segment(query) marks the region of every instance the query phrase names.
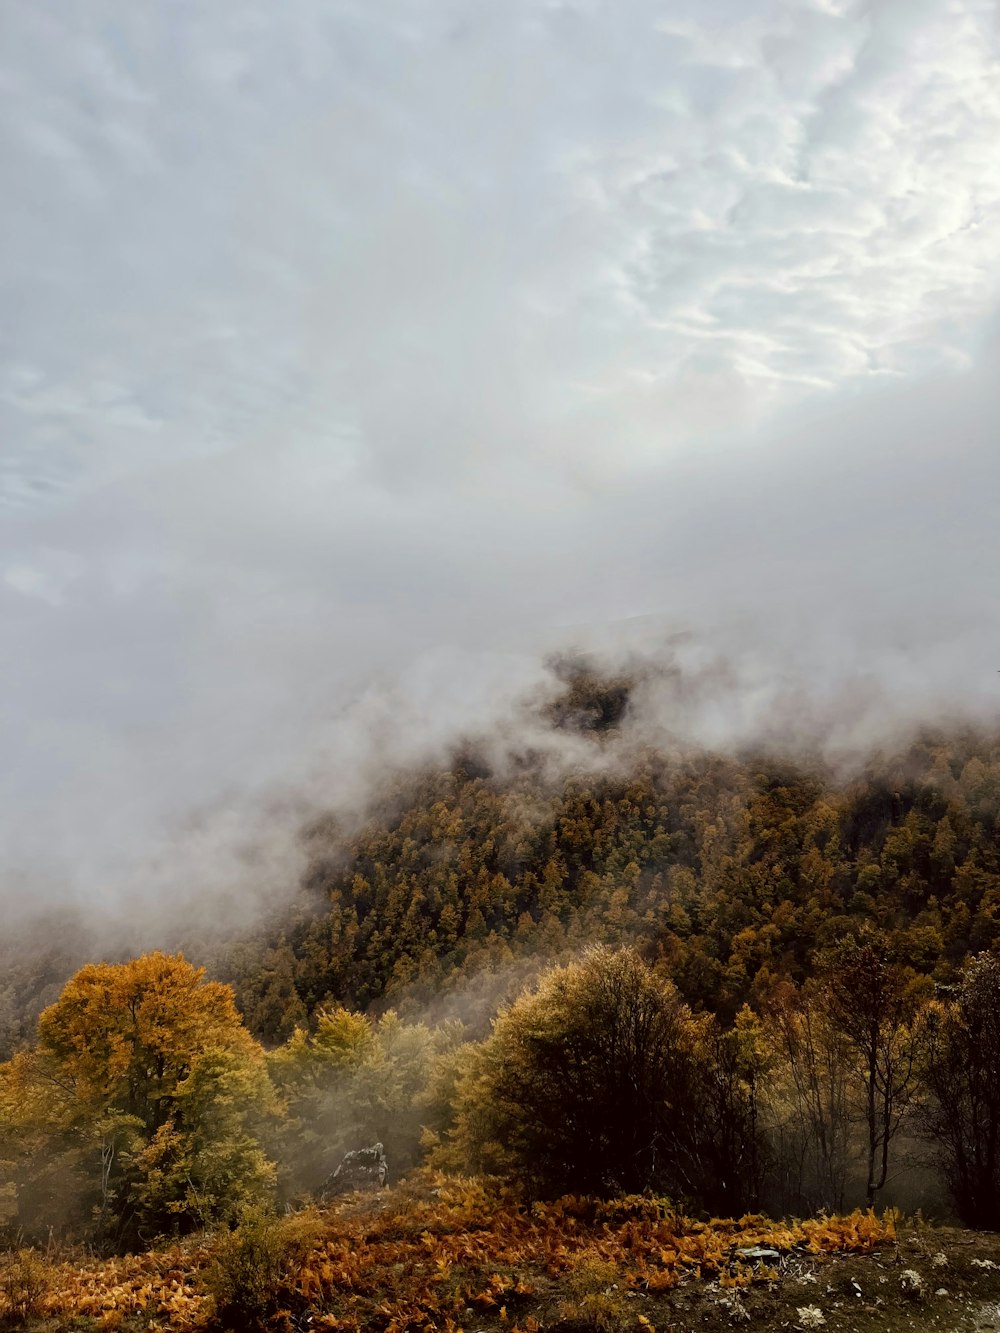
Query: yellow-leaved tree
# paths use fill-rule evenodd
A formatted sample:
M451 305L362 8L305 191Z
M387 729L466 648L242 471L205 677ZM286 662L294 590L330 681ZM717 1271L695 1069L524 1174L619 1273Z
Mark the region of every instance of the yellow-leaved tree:
M58 1000L40 1015L37 1043L0 1067L0 1161L5 1177L0 1195L6 1201L7 1221L31 1233L53 1226L86 1227L98 1238L122 1247L167 1232L188 1230L233 1216L246 1203L266 1196L273 1187L274 1169L261 1147L259 1133L276 1105L262 1049L244 1027L229 986L207 980L203 971L182 958L155 952L125 963L85 965L67 984Z
M394 1177L412 1167L420 1156L421 1130L429 1114L425 1096L443 1053L450 1051L461 1039L461 1025L452 1022L435 1028L402 1021L392 1010L375 1019L337 1006L317 1012L312 1031L298 1027L286 1043L268 1055L271 1077L288 1110L278 1129L278 1155L283 1167L282 1189L291 1196L317 1192L347 1151L382 1142Z

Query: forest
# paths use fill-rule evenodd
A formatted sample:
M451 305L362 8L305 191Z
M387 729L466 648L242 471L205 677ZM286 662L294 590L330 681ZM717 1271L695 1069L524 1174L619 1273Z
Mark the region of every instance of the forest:
M130 1255L208 1235L242 1237L265 1252L286 1217L308 1219L345 1152L381 1143L393 1181L483 1181L517 1211L569 1198L659 1200L685 1219L835 1216L898 1205L976 1228L1000 1229L1000 736L967 730L927 732L845 774L807 757L655 749L624 742L629 683L576 671L546 717L554 737L568 730L594 754L585 770L564 771L530 748L497 761L488 745L466 742L445 766L393 775L350 831L332 816L302 830L311 858L297 899L284 918L207 950L201 960L161 951L70 966L55 985L60 956L7 958L0 1094L0 1226L11 1255L32 1256L41 1245L85 1245L93 1255Z

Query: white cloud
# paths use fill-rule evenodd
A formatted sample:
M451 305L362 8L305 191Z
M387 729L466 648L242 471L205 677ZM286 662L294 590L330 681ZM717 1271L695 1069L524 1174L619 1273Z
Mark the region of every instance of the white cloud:
M900 672L871 625L928 654L928 687L907 680L906 708L929 707L966 679L948 641L985 654L995 630L995 478L989 338L1000 272L1000 39L992 5L975 0L717 0L449 3L217 0L211 5L33 2L6 9L0 69L0 285L10 317L0 331L0 603L5 617L3 742L10 865L42 864L92 887L118 851L139 859L188 808L257 790L338 742L355 763L361 746L323 723L369 682L413 671L413 707L381 685L409 717L455 704L455 679L467 685L462 718L494 708L496 662L511 687L538 678L532 645L549 628L648 613L699 622L747 649L746 681L720 724L736 728L780 650L809 676L819 642L828 658Z
M976 323L994 300L1000 254L1000 71L993 8L976 0L837 6L775 0L754 5L544 5L350 8L296 0L278 12L262 0L198 10L161 4L141 9L113 0L72 12L45 1L10 12L4 84L8 194L2 280L23 309L17 349L45 374L40 396L71 411L88 460L62 478L66 488L103 476L102 452L118 453L113 413L94 421L84 386L99 378L116 383L137 413L163 424L162 452L295 436L335 419L350 429L385 475L465 466L484 395L513 449L553 450L572 469L574 417L601 399L622 423L615 454L644 461L704 433L707 415L690 383L711 384L709 423L729 430L815 390L874 375L920 370L974 353ZM23 404L7 437L26 474L67 444ZM656 382L653 407L634 416L630 401L637 375ZM585 466L600 466L600 445L587 445Z

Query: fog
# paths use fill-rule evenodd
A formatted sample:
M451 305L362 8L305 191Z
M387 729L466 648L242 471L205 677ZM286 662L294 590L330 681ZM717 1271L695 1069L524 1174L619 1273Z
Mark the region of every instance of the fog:
M632 731L724 747L764 739L848 759L920 722L996 721L1000 702L998 358L1000 43L992 7L969 0L919 4L779 3L615 7L598 3L431 6L219 3L209 11L108 0L79 12L39 0L4 13L1 277L11 315L0 334L1 904L7 912L65 903L122 915L197 902L227 921L287 894L302 864L297 830L316 810L356 807L388 767L440 754L460 734L530 727L524 699L553 688L545 658L564 647L676 666L641 689Z

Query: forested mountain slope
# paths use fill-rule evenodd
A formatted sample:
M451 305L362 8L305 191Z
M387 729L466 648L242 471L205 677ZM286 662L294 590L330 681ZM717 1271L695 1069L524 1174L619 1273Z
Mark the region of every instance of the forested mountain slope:
M221 966L235 984L249 1025L265 1042L281 1040L323 1001L332 999L360 1008L440 1009L451 992L462 1019L481 1026L489 1017L507 972L520 982L533 965L596 942L638 942L649 959L662 959L686 1000L727 1020L779 978L805 979L812 955L868 921L888 933L899 961L948 984L967 955L990 949L1000 932L1000 735L970 732L923 732L896 755L874 754L862 770L840 777L818 763L766 754L664 753L638 747L616 751L612 738L620 681L612 704L603 703L601 683L590 683L598 705L556 713L557 724L593 726L592 745L608 758L583 774L560 774L528 752L496 772L469 747L446 769L399 776L382 794L368 821L350 840L326 841L322 825L310 831L315 851L305 884L310 910L270 941L252 940L230 953Z
M845 774L809 757L650 747L629 719L629 679L575 670L545 714L551 737L570 734L587 756L508 748L497 761L495 745L468 742L445 765L395 773L374 796L364 820L347 833L334 815L302 831L310 862L296 897L287 885L267 923L235 939L187 938L181 921L169 937L110 946L104 924L70 912L3 938L0 978L0 1059L31 1038L35 1018L76 968L93 957L121 958L153 943L179 947L234 985L249 1028L268 1045L282 1041L324 1002L435 1018L453 1016L482 1034L499 1003L512 997L540 967L594 943L636 943L650 961L660 960L690 1004L730 1020L743 1003L767 994L775 978L806 979L816 953L867 921L888 933L899 961L949 985L965 957L991 948L1000 935L1000 734L991 730L923 730L894 753L877 752Z

